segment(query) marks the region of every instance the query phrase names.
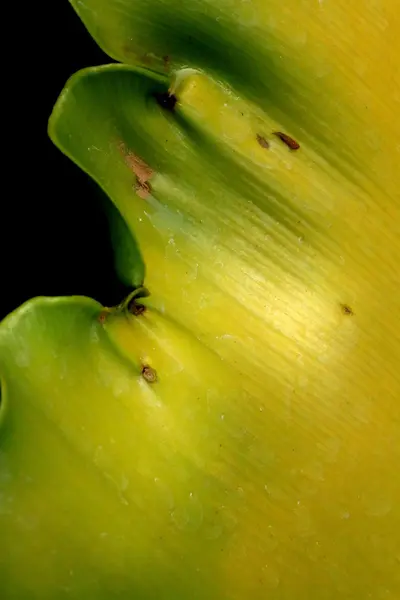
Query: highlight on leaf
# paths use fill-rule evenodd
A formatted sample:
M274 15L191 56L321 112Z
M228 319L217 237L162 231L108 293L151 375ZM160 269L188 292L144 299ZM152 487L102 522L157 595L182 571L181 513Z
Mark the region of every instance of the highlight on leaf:
M296 0L240 1L72 0L72 5L97 43L120 63L85 69L70 78L56 103L49 121L49 135L57 147L94 180L106 202L117 273L127 290L118 306L109 307L84 297L32 299L0 324L0 361L3 397L0 401L0 538L7 551L0 555L0 588L5 598L137 600L291 600L301 598L393 600L399 598L398 555L400 544L400 495L397 472L400 459L400 339L397 331L400 314L398 265L400 260L398 69L400 14L395 0L316 2L306 8Z

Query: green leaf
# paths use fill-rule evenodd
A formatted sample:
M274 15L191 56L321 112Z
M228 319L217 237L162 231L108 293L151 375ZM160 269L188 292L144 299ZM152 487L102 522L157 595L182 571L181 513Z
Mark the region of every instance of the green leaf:
M55 108L50 123L50 132L57 145L87 171L113 200L139 246L146 265L146 283L158 307L174 317L234 366L238 364L249 379L278 399L294 387L291 378L310 368L296 360L287 365L287 357L308 356L319 365L313 369L317 396L328 394L325 381L330 380L329 389L353 394L355 372L361 385L365 366L398 355L397 341L383 333L391 329L391 315L399 311L396 283L391 276L399 251L395 222L386 211L398 211L391 198L377 191L376 198L347 178L304 143L295 153L272 133L283 128L266 113L200 72L180 71L173 85L179 101L173 113L160 107L154 96L166 92L166 82L153 74L122 65L111 65L82 72L72 77ZM383 289L388 311L372 329L367 325L381 303ZM380 345L380 358L369 353L371 336ZM261 133L268 141L270 148L261 147L258 137ZM137 182L143 170L147 191ZM289 368L289 380L282 380L281 372ZM309 399L309 387L299 393ZM383 230L388 244L380 242ZM356 343L361 351L352 353ZM393 390L399 385L394 377ZM347 318L354 311L356 319ZM375 381L372 368L369 377Z
M53 113L49 132L56 143L98 182L119 210L136 239L146 265L146 281L154 306L180 323L235 370L234 385L248 396L248 412L243 413L245 455L254 447L255 453L248 461L249 483L229 485L229 495L243 489L245 514L236 512L235 546L223 545L226 561L218 562L218 583L229 572L220 592L221 598L311 597L317 581L327 598L363 597L372 590L379 596L382 577L364 566L378 563L389 594L397 595L395 558L400 520L397 479L399 416L395 398L400 395L400 383L397 373L400 345L396 330L399 312L397 265L400 257L397 158L396 98L392 81L399 75L389 60L383 69L376 57L391 53L398 19L387 2L390 35L383 35L370 6L358 32L352 26L364 3L360 0L353 9L344 4L315 6L299 24L299 8L257 5L258 26L243 28L239 17L246 3L186 3L172 20L173 2L159 3L105 3L97 13L95 30L86 12L79 10L90 30L115 57L128 59L121 49L127 41L156 55L170 55L170 77L143 69L116 64L82 72L70 79ZM178 99L172 110L156 100L169 92ZM291 151L280 132L299 142L300 149ZM283 517L270 516L273 504ZM284 566L291 565L291 576L286 578ZM227 405L222 414L236 415ZM139 174L148 187L137 184Z
M115 205L102 196L103 204L108 220L110 227L110 233L112 244L114 251L114 261L116 273L122 283L129 287L139 288L143 285L145 277L145 265L137 243L126 222L122 217Z
M213 598L219 595L222 548L235 543L232 533L244 502L240 492L226 493L249 477L246 459L239 454L246 443L242 419L249 400L235 384L234 374L211 352L202 347L192 336L150 307L136 318L124 307L109 311L90 299L78 298L35 299L8 317L0 327L0 359L2 367L2 392L0 446L0 528L2 544L0 563L2 597L8 599L109 598ZM143 365L157 372L156 382L144 376ZM225 420L222 411L230 406L238 409ZM232 473L228 466L235 460L240 472Z
M399 183L398 61L399 15L395 1L316 2L238 1L87 0L73 4L92 34L109 53L131 65L111 65L79 72L68 82L53 111L48 130L55 143L97 182L114 204L120 248L117 261L121 278L135 288L145 283L152 296L143 300L141 287L114 311L85 299L35 300L2 323L0 333L2 392L0 536L9 552L1 556L0 575L8 598L102 598L246 600L308 598L397 598L400 497L397 473L400 456L399 379Z
M86 298L39 299L28 303L6 319L0 327L0 356L2 393L0 443L0 530L3 550L0 556L0 573L3 597L8 600L72 598L170 600L263 597L307 597L316 577L327 598L334 598L338 588L346 599L381 589L383 576L387 590L396 592L398 516L396 469L398 460L396 409L383 397L377 406L371 397L357 405L337 395L335 413L332 405L298 404L295 389L290 397L282 398L280 412L266 393L248 395L241 386L242 375L196 341L194 336L154 309L148 300L140 300L147 309L135 317L129 303L111 311ZM143 374L144 365L157 373L154 379ZM364 569L371 560L375 569Z
M338 0L333 3L326 0L307 1L287 0L283 7L280 0L191 0L183 3L175 0L69 0L96 41L113 58L128 64L141 65L164 74L172 74L178 69L189 66L202 69L233 87L237 92L255 102L296 137L318 146L317 151L340 165L350 175L359 170L398 198L397 178L399 122L394 116L398 110L400 78L397 60L400 18L396 0L383 0L378 4L370 0Z

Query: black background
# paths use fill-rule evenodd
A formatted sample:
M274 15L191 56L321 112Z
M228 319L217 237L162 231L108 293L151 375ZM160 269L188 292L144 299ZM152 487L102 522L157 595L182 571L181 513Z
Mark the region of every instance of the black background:
M53 0L42 2L16 3L2 11L3 33L7 28L7 42L3 42L3 75L2 96L3 112L1 219L0 252L1 261L0 282L0 319L27 300L35 296L88 295L107 305L118 303L124 291L115 278L107 224L94 184L52 144L47 134L47 122L56 99L69 76L83 67L112 62L95 44L67 0Z

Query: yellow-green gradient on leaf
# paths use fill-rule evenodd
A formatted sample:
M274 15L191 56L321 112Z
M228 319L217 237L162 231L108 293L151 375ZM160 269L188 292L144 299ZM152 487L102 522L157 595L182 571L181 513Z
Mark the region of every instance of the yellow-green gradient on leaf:
M1 427L0 432L0 536L7 551L0 553L0 577L7 599L180 600L356 600L397 600L400 596L400 329L400 76L400 13L394 0L301 0L233 0L176 2L172 0L75 0L71 3L98 44L121 63L85 69L67 81L49 121L49 135L57 146L94 180L111 200L117 275L135 292L114 309L85 298L35 299L8 317L0 326Z

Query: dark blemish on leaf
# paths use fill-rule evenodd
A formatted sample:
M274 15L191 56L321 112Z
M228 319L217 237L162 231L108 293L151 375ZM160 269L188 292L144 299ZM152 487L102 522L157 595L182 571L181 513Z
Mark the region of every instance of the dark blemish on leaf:
M165 70L169 72L170 66L171 61L169 56L167 55L165 56L163 56L163 61Z
M104 324L105 321L107 316L107 312L106 311L102 311L99 315L98 317L98 321L102 324Z
M128 312L134 316L138 316L144 313L146 309L145 305L138 303L137 302L137 298L132 298L130 302L128 303L127 308Z
M267 140L262 136L258 134L257 135L256 137L257 141L262 148L268 149L270 145L269 144Z
M353 316L354 314L354 312L352 308L347 304L340 304L340 307L343 314L347 316Z
M145 199L151 194L151 188L150 184L146 181L141 181L137 176L136 184L135 182L134 189L136 193L140 198Z
M148 181L153 174L153 170L138 156L132 152L128 150L123 142L119 143L119 148L124 158L127 165L133 172L137 176L138 180L144 182Z
M131 314L137 316L141 314L146 311L146 306L137 301L142 298L149 297L150 294L147 288L142 285L135 288L128 297L128 298L120 305Z
M161 107L162 108L171 112L173 112L177 103L177 98L175 94L171 94L168 92L164 92L162 93L155 93L154 96L157 102Z
M147 365L143 365L141 373L144 379L149 383L153 383L157 381L157 374L155 370L151 367Z
M152 176L154 172L142 159L132 152L128 150L123 142L119 142L119 149L124 158L126 164L136 176L136 182L134 188L138 196L144 199L151 193L151 188L148 181Z
M300 144L295 140L286 134L281 132L273 132L275 136L276 136L282 141L292 150L297 150L300 148Z

